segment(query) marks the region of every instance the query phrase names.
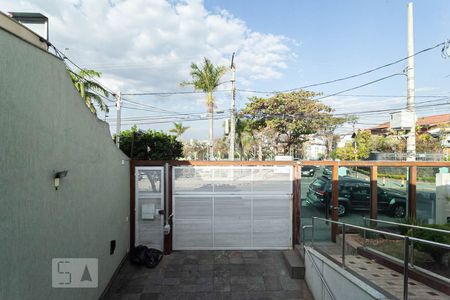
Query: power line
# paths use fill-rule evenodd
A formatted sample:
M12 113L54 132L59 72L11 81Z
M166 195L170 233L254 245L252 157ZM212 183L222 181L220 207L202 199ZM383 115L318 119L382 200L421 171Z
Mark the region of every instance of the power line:
M397 107L399 108L394 108L378 110L373 110L358 112L338 113L333 114L335 115L349 115L356 114L371 113L384 112L394 110L400 110L404 108L405 107ZM446 97L442 97L444 98L430 100L418 102L415 104L421 104L437 102L450 99L450 96ZM426 106L419 105L415 107L429 107L428 105ZM439 104L447 104L445 103L436 103ZM433 105L429 106L432 107L433 107ZM364 116L367 117L369 116Z
M53 48L59 57L60 56L64 61L66 60L68 61L77 68L81 71L85 70L69 58L57 48L54 45L50 44ZM172 111L159 108L154 106L143 104L126 99L122 97L121 101L123 102L127 102L133 104L142 106L155 109L158 110L173 113L177 113ZM112 90L105 86L92 76L88 75L88 76L92 81L96 83L108 92L114 96L117 95ZM79 77L80 77L78 74L74 73L75 74ZM113 102L115 101L112 101L108 99L108 101Z
M271 94L290 92L297 90L318 86L323 85L329 84L346 80L354 78L368 74L379 70L384 68L389 67L404 61L411 57L421 54L439 47L441 46L445 46L447 42L443 42L436 45L422 50L417 52L412 55L399 59L381 66L373 68L363 72L351 75L336 79L317 83L312 84L294 88L286 90L274 91L267 91L249 90L245 90L239 89L239 91L256 93Z
M377 98L405 98L408 96L404 95L384 95L366 94L340 94L334 96L345 97L358 97ZM448 95L415 95L416 98L433 98L448 97Z
M355 112L341 113L333 114L333 116L348 116L355 115L368 114L390 112L396 111L404 109L404 107L397 107L399 108L395 108L376 110L372 110ZM415 107L417 108L425 108L441 106L449 105L450 103L449 101L445 103L440 103L432 105L419 105ZM423 103L425 102L420 102Z
M136 121L143 120L160 119L164 119L171 118L179 116L192 116L194 117L198 115L205 115L208 113L206 112L194 112L190 113L181 113L174 115L155 115L139 116L122 118L122 120L127 121L131 121L135 120ZM227 113L226 112L228 111L219 111L215 113L222 115L221 114ZM114 118L109 118L109 120L113 121L117 120Z
M177 92L146 92L126 93L122 93L122 95L131 96L164 96L175 95L194 94L204 94L204 92L200 91L181 91ZM229 92L232 90L217 90L213 92Z
M181 120L183 122L188 122L199 121L208 120L207 116L202 118L190 119L179 119L181 118L170 120L164 121L146 122L136 122L128 121L128 123L121 123L124 125L135 125L133 124L140 125L145 125L158 124L171 123L175 121ZM219 117L214 117L213 120L220 120L225 119L228 117L226 116L221 116Z
M320 98L316 98L313 100L319 100L334 96L350 91L364 87L381 81L397 76L402 75L406 75L402 73L395 73L390 75L389 75L360 85L347 89L334 93L319 97Z

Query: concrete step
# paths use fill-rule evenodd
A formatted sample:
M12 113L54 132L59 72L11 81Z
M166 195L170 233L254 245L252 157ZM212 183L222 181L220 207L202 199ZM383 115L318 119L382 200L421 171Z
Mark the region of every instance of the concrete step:
M304 254L303 244L297 244L294 246L294 250L297 251L298 254L302 262L303 261L304 263L305 259L305 256L304 258L305 252Z
M303 279L305 275L305 270L304 263L301 259L297 251L298 250L285 250L287 251L283 251L283 255L289 274L291 278L296 279Z

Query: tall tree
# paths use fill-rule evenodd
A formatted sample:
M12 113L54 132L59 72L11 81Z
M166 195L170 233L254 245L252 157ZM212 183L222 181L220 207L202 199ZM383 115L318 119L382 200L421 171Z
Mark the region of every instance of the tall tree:
M103 88L100 84L93 80L93 78L101 78L101 73L94 70L87 70L83 69L77 74L70 70L68 70L72 82L87 106L91 111L92 113L96 114L96 109L94 105L94 102L99 106L100 110L105 112L109 112L108 107L103 100L102 97L108 97L109 95L108 91Z
M251 97L245 108L241 111L241 115L249 120L249 126L258 133L260 141L259 152L262 153L262 138L265 143L269 142L274 146L280 148L279 152L286 153L293 147L299 148L309 135L332 128L334 128L338 125L346 122L346 118L337 118L332 115L332 108L312 98L321 94L308 91L302 90L288 93L280 93L268 98Z
M369 130L359 130L356 134L355 138L353 142L347 142L344 147L336 149L336 158L343 160L359 160L364 159L369 157L372 147L373 143L371 134ZM355 147L354 143L356 143L356 147ZM356 152L355 149L356 148Z
M209 129L208 139L209 143L209 159L212 159L213 155L213 126L214 104L214 99L213 94L214 90L218 87L220 83L219 81L224 74L226 70L226 66L217 66L213 65L209 59L205 58L204 59L203 65L200 66L194 63L191 64L191 69L190 74L193 81L186 81L181 83L182 86L191 85L197 90L202 91L206 93L206 100L208 117Z
M184 125L180 122L180 123L173 122L174 128L169 130L169 132L174 133L177 137L178 138L190 128L191 127L186 126L182 126Z

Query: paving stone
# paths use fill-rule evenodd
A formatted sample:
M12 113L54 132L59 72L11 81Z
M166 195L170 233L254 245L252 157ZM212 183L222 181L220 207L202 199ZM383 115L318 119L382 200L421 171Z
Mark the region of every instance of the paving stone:
M171 285L176 285L180 284L180 279L178 278L164 278L162 281L162 285L168 285L173 286Z
M197 291L197 284L183 284L179 286L180 290L184 292L187 292L192 293Z
M195 271L195 272L199 270L199 265L197 264L185 264L184 266L183 264L182 270L185 271Z
M282 287L278 276L264 276L263 278L264 282L264 286L266 291L277 291L282 290Z
M214 287L213 287L215 291L224 292L230 292L231 290L231 285L230 280L229 278L219 277L214 277Z
M229 259L231 264L244 264L244 259L241 257L232 257Z
M159 298L159 293L143 293L142 295L141 293L139 300L158 300Z
M288 276L281 276L279 277L281 285L284 291L285 290L301 290L302 286L301 285L301 281L303 280L296 279L292 279Z
M143 293L159 293L161 290L161 286L158 282L158 284L154 283L150 283L150 284L145 286L143 290Z
M242 257L245 258L257 258L258 256L257 257L257 252L255 251L250 250L246 251L243 251L242 253Z
M246 281L248 288L249 291L263 291L265 290L263 277L261 276L257 277L246 277Z
M152 269L132 265L128 262L125 263L112 283L110 290L102 300L128 299L133 300L144 299L201 299L226 300L237 299L241 300L254 299L303 299L303 289L310 293L306 286L302 286L286 280L282 282L281 278L285 278L287 273L280 251L252 251L177 251L166 257L156 268ZM433 299L430 294L429 300Z
M232 291L231 294L231 300L250 300L248 292L244 291Z
M214 257L204 257L206 258L201 258L198 260L198 264L201 265L213 265L214 263Z
M141 286L122 286L121 288L115 291L116 293L125 294L138 294L142 293L142 292L144 288Z
M118 299L123 300L139 300L141 294L120 294L120 298Z

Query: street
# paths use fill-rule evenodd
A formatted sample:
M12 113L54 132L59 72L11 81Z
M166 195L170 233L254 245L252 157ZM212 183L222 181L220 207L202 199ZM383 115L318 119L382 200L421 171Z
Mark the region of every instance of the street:
M417 218L427 221L434 218L435 212L435 184L426 182L417 182ZM317 167L314 176L310 177L302 176L301 181L301 220L302 226L311 224L312 216L326 218L326 213L325 209L321 209L313 206L306 201L307 194L310 184L317 178L323 176L324 167ZM386 189L393 190L402 194L407 198L407 181L402 185L402 181L396 179L386 178L383 185L383 179L378 177L378 187ZM340 221L356 225L363 225L363 217L370 217L369 206L366 210L351 210L344 216L339 218ZM319 224L315 224L315 240L329 240L330 236L330 225L323 222ZM367 175L351 171L347 174L352 178L356 178L368 182L369 178ZM384 220L393 221L395 222L399 220L390 216L387 212L379 211L378 218ZM310 234L305 231L306 239L309 239Z

